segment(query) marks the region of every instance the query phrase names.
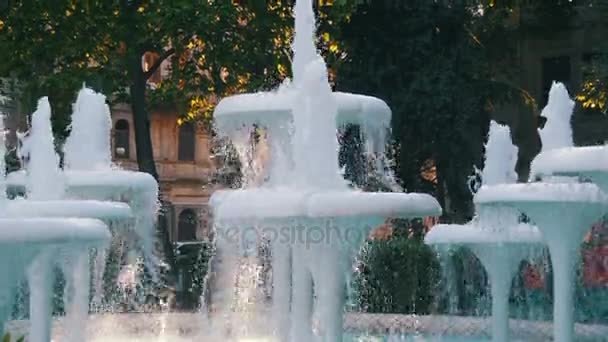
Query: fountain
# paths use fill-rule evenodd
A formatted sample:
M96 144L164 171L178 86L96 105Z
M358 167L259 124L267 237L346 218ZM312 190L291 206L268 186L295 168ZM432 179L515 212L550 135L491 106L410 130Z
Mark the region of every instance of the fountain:
M64 194L64 184L59 171L59 160L54 148L50 119L51 115L50 107L47 98L42 98L39 102L37 111L32 115L32 123L26 148L29 153L30 160L28 164L26 180L27 198L8 201L4 192L3 206L0 210L0 218L26 218L31 216L49 218L93 218L105 221L111 227L112 222L129 220L132 216L130 207L123 203L92 201L61 200ZM33 261L27 274L30 291L30 315L31 331L30 340L35 341L50 341L51 325L51 303L53 279L52 269L58 262L63 269L67 280L66 287L67 314L74 323L75 328L70 331L76 335L68 340L81 340L84 324L89 308L88 302L89 290L89 249L86 244L78 249L72 247L68 249L56 248L43 250ZM96 245L95 249L106 248L102 245ZM4 184L4 171L1 176ZM66 260L60 263L61 258Z
M86 218L103 220L111 230L115 236L123 233L123 228L135 219L136 230L140 235L144 251L148 255L152 255L153 231L157 197L156 181L152 177L138 173L111 169L109 155L110 119L104 96L85 88L80 93L76 103L72 131L66 147L66 172L59 169L59 159L55 151L50 121L51 113L47 98L40 99L37 111L32 116L32 127L24 139L21 154L28 157L26 169L8 175L8 188L12 191L18 190L26 195L26 199L4 200L4 205L0 210L0 218L22 219L28 217L59 218ZM67 320L71 323L65 337L69 341L81 341L85 339L85 329L89 311L90 259L88 245L83 243L82 247L44 249L32 262L27 273L30 287L30 341L49 341L51 334L51 316L52 275L53 265L61 266L66 277L65 295ZM99 306L103 294L102 287L107 244L99 245L95 246L94 305ZM99 135L82 133L83 129L92 132L102 131ZM111 202L110 199L123 200L129 203ZM86 126L88 122L95 125L94 130ZM89 166L87 171L78 170ZM104 120L109 124L99 125ZM149 269L156 270L155 266Z
M254 126L265 130L271 152L271 158L265 183L256 188L245 186L242 190L219 191L213 194L210 203L213 211L218 253L235 262L262 238L268 240L272 248L273 296L271 314L275 322L274 333L280 341L311 341L317 333L322 341L341 341L346 282L351 269L352 258L371 229L385 221L387 217L410 218L440 215L441 209L436 200L427 194L385 193L369 193L349 188L338 167L338 144L336 136L339 124L359 124L366 139L368 151L375 157L379 169L383 168L384 144L391 113L387 105L381 100L365 96L332 92L328 83L326 65L316 50L314 40L315 22L311 0L298 0L295 6L295 37L293 45L293 82L282 86L276 92L239 95L223 99L216 108L214 118L217 130L237 145L249 137ZM234 279L237 273L234 265L222 261L220 272L228 279ZM318 315L318 326L313 330L314 314ZM232 289L224 288L219 290L229 293ZM235 247L235 239L242 244ZM223 313L230 311L227 304Z
M38 138L34 154L38 155L40 163L33 163L32 174L28 176L28 187L33 200L23 200L7 201L4 178L4 162L0 167L2 190L0 200L3 204L0 210L0 234L3 245L2 251L3 279L0 289L3 293L0 308L0 331L4 330L5 323L11 310L18 283L26 274L29 279L32 306L31 317L32 333L30 337L32 341L49 341L51 326L51 262L63 253L67 261L82 260L85 256L88 262L88 249L101 247L110 240L106 224L93 218L109 213L115 213L119 216L130 213L128 207L102 203L85 203L82 212L75 203L62 203L56 200L44 201L47 190L50 198L57 194L58 183L48 182L48 178L53 176L53 164L44 164L50 160L40 153L49 146ZM50 118L50 110L47 99L42 99L39 103L39 109L34 115L33 129L37 132L37 136L43 140L46 136L44 121ZM75 315L82 314L82 307L76 306L69 312ZM4 133L0 137L0 154L4 156ZM94 215L99 208L101 214ZM89 311L87 302L85 314Z
M158 185L155 179L147 173L122 170L113 165L111 159L111 144L112 128L110 112L104 95L96 93L90 89L83 87L77 98L72 116L71 131L64 145L64 169L59 173L59 177L65 186L65 198L77 200L90 199L90 200L127 202L132 211L135 219L134 230L138 235L146 258L151 266L156 260L153 252L154 246L156 213L158 209ZM27 183L27 177L25 169L8 174L7 179L8 190L17 193L23 193ZM26 136L21 153L25 155L29 152L28 142L30 138ZM35 158L31 158L29 163L36 162Z
M218 334L217 340L251 340L256 334L239 335L246 321L224 321L223 315L235 310L222 301L231 300L239 262L245 261L264 240L270 244L272 257L272 301L269 315L273 337L281 341L341 341L343 337L343 312L352 260L371 229L391 218L413 218L439 215L442 209L430 195L410 193L370 193L351 188L339 171L337 133L345 123L360 126L367 156L374 160L375 172L391 183L384 149L391 117L390 109L380 98L330 91L326 67L314 46L314 19L311 0L299 0L296 4L296 34L294 44L293 83L286 83L274 92L238 95L221 100L215 111L216 129L235 144L243 162L253 128L262 131L272 156L256 179L260 184L246 181L242 189L216 192L211 199L217 243L216 274L219 279L211 299L220 311L209 310L211 321L232 324L232 332L210 331ZM59 167L49 123L50 109L47 100L41 100L22 150L30 158L26 169L0 177L0 189L25 193L25 198L10 200L1 195L0 222L0 264L5 275L0 283L0 329L5 325L18 281L26 275L30 280L32 309L30 341L50 341L51 327L49 272L53 260L66 259L62 266L68 277L67 341L89 340L83 329L89 305L89 252L96 249L99 258L112 234L116 234L115 222L133 220L147 263L155 263L153 248L154 217L157 209L158 183L148 174L115 169L110 156L111 121L104 96L83 87L74 106L71 134L64 147L65 156L63 170ZM586 228L606 210L607 196L594 184L580 182L590 180L606 190L606 147L573 148L567 123L572 107L562 85L553 85L549 104L542 114L550 118L541 133L544 149L531 166L533 175L542 179L543 183L515 184L514 167L516 152L506 127L491 123L482 186L475 197L478 216L468 225L437 225L426 237L427 244L467 246L477 255L489 275L492 290L493 340L506 341L510 339L507 301L511 281L519 263L541 242L548 243L555 272L555 341L573 341L572 304L573 270L579 243ZM160 329L150 314L137 321L129 315L108 315L113 325L94 337L112 341L107 333L137 322L134 330L141 335L143 327L164 331L167 317L163 315ZM426 325L426 331L444 332L445 320L438 316L407 317L405 330ZM170 314L181 332L190 316ZM528 214L536 226L519 222L520 213ZM469 318L447 317L454 324L465 324ZM257 269L245 267L253 279ZM247 301L256 294L241 293Z
M585 234L596 221L607 211L608 198L595 183L581 183L579 177L589 177L605 188L606 170L608 161L605 157L605 147L592 147L578 148L572 147L572 137L570 122L573 104L563 84L554 83L549 94L549 102L542 114L548 119L544 129L540 131L544 148L541 153L533 162L533 174L543 177L541 182L522 184L505 184L482 186L474 199L477 206L483 210L490 208L511 208L526 214L536 225L549 249L554 273L554 341L575 341L574 333L573 304L575 267L579 258L579 248Z
M492 300L492 337L493 341L505 342L510 341L508 300L512 281L518 270L521 261L529 257L535 245L539 244L542 240L537 228L524 223L519 222L520 213L510 208L478 208L479 214L469 223L464 225L450 224L441 224L434 227L425 237L425 243L433 245L448 246L464 246L471 250L480 261L487 272L491 288ZM517 147L512 145L509 128L492 121L490 126L486 151L485 165L482 174L482 182L483 186L514 183L517 178L514 170L517 157Z
M34 260L39 257L59 249L69 251L78 252L89 247L98 247L108 241L110 237L106 225L101 221L94 219L47 218L0 218L0 239L2 246L0 250L3 276L0 285L0 333L4 332L4 327L12 309L18 284L28 267L36 267ZM32 336L32 341L50 341L50 337L45 340L40 336L47 332L34 329L43 329L50 326L51 317L50 312L50 297L37 301L40 305L36 309L47 314L45 322L32 327L32 332L38 332L38 339Z
M83 86L79 93L73 109L71 132L64 146L64 168L56 173L56 179L62 184L63 200L71 200L79 204L75 206L60 204L69 207L77 208L82 215L90 215L82 210L87 205L99 205L100 200L107 207L110 200L114 206L122 206L130 211L129 216L133 216L133 229L128 229L126 233L120 226L127 226L125 215L113 216L112 221L121 222L114 231L120 231L122 236L131 231L137 233L136 240L143 253L147 268L154 280L157 280L158 261L154 252L155 226L156 214L158 210L158 184L152 176L146 173L122 170L114 166L111 161L111 132L112 126L109 108L106 103L105 96ZM28 170L22 170L10 173L7 177L8 190L14 193L24 193L28 184ZM28 164L39 163L38 159L31 155L31 149L38 144L31 141L32 137L31 133L23 139L22 155L30 155ZM99 278L103 275L107 250L100 250L96 262L101 267L96 272ZM101 279L98 279L96 285L100 293ZM93 208L92 211L100 215L99 208ZM123 237L132 245L131 237ZM100 300L98 294L95 301L98 305Z

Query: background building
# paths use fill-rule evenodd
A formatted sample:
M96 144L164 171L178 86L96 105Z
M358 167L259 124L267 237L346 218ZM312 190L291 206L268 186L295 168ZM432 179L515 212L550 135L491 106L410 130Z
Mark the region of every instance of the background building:
M214 169L212 158L210 154L210 135L208 131L195 123L186 123L178 124L178 116L176 112L150 111L150 127L155 161L159 176L160 190L163 202L163 213L169 229L169 237L172 242L186 242L202 240L208 235L209 228L207 204L213 188L210 182ZM113 161L125 169L137 170L137 164L134 133L130 107L126 105L117 105L112 108L113 137L112 142Z

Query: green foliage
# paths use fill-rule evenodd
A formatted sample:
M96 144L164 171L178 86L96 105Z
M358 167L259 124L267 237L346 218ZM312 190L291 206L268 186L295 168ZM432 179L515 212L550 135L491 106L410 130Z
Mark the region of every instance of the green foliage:
M17 87L30 112L38 96L49 95L55 112L56 133L62 134L69 121L70 106L77 90L84 83L112 96L112 101L132 101L126 89L133 83L132 58L141 58L145 52L153 52L170 61L170 75L155 86L147 89L148 105L176 109L186 118L208 120L216 100L231 93L269 88L288 75L293 21L291 14L292 5L284 1L253 1L243 5L234 5L232 1L137 1L115 0L113 1L79 2L70 1L56 2L41 1L34 4L22 1L11 1L8 6L0 8L0 58L4 61L0 67L0 75L19 81ZM331 33L332 18L343 13L350 6L338 4L322 11L320 28Z
M418 0L404 4L382 1L370 1L358 6L353 14L341 23L341 37L347 57L338 70L337 89L378 96L387 102L393 110L393 130L397 175L408 190L435 192L441 201L451 199L446 214L451 214L462 220L467 218L471 211L470 194L466 186L466 179L473 165L480 165L483 145L493 104L519 92L506 81L509 75L502 66L508 65L510 33L503 24L507 10L487 7L482 14L464 2L438 2Z
M176 267L183 276L182 281L185 287L184 291L178 294L178 304L181 309L188 309L193 310L198 308L201 296L203 292L204 280L207 273L209 260L213 252L211 244L204 242L198 244L182 245L175 248L176 262Z
M2 341L3 342L25 342L25 337L23 336L17 338L13 340L10 333L7 333L3 336Z
M593 111L598 111L604 114L608 113L608 44L596 47L596 52L591 57L584 69L584 77L582 86L579 93L577 94L576 99L584 108Z
M423 314L431 311L435 286L439 278L439 264L432 250L419 239L411 239L404 235L399 235L387 240L374 240L367 242L362 252L353 285L357 304L360 310L367 312L398 313L412 313Z

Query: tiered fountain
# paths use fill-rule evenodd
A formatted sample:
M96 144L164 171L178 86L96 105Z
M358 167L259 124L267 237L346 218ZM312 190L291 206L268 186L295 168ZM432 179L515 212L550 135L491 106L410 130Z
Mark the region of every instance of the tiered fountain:
M540 133L543 145L542 153L533 161L533 175L542 177L542 181L523 184L484 184L473 198L481 217L493 212L508 212L525 213L537 227L549 249L554 273L554 341L575 341L573 313L574 277L575 267L579 258L579 247L585 234L590 228L608 209L608 198L596 184L580 182L581 178L589 178L605 189L608 169L607 147L573 147L570 120L574 104L563 85L555 83L551 88L548 105L544 109L542 115L547 118L547 123ZM494 339L505 342L508 338L508 312L494 299L493 306L494 322ZM443 228L428 237L427 241L432 242L452 240L457 243L465 242L463 238L450 230L448 238L441 237ZM493 295L496 296L496 277L503 270L482 261L490 276ZM504 236L499 234L490 241L484 241L480 245L487 249L487 244L501 243L506 246L513 242L513 235ZM532 234L530 228L515 234L515 240L529 242L538 240L536 233ZM509 227L518 227L515 220L507 224L499 219L501 215L493 215L494 221L502 231L510 231ZM509 289L505 288L501 295L503 300ZM506 251L513 251L512 247L502 247ZM491 236L492 232L486 232Z
M494 341L509 341L509 323L508 300L512 281L522 260L528 257L533 250L533 246L541 242L541 237L536 227L519 222L520 215L518 211L508 208L485 208L479 210L479 214L469 224L463 225L452 224L435 226L425 237L425 242L432 245L461 246L467 247L474 253L486 270L490 281L492 300L492 336ZM482 184L486 186L501 184L513 184L517 178L514 170L517 157L517 147L512 145L509 128L492 121L490 125L488 140L486 147L486 156L484 168L482 174Z
M110 111L104 95L96 93L91 89L83 88L79 93L73 109L71 132L64 145L64 169L60 173L60 177L65 188L65 196L74 199L92 199L104 201L117 201L126 202L132 209L135 219L135 231L138 235L145 255L150 262L155 260L153 253L156 213L158 209L158 185L155 179L147 173L123 170L116 167L111 161L111 148L112 126ZM7 181L9 191L22 192L27 184L26 169L8 174ZM26 156L30 151L32 144L28 144L31 136L24 138L21 154ZM36 162L35 158L30 157L30 162Z
M44 124L45 120L50 118L50 113L46 99L42 99L39 104L39 109L33 116L33 129L42 140L38 139L33 154L37 156L40 163L32 165L32 172L28 177L28 199L7 200L5 188L4 171L1 176L2 190L0 198L4 205L0 209L0 228L4 245L2 262L4 274L1 289L4 294L0 310L0 330L4 329L5 322L12 307L18 283L22 277L27 275L30 286L31 320L31 332L29 341L49 341L51 328L52 269L53 263L61 263L66 271L66 277L70 283L77 283L74 291L67 291L67 314L78 324L88 313L88 268L81 266L88 262L89 248L103 248L109 240L110 236L107 225L94 218L127 217L131 214L129 208L120 204L97 202L76 203L51 199L58 194L52 190L57 184L53 178L53 164L45 164L40 154L50 145L45 143L44 138L48 136ZM4 155L4 134L0 140L0 154ZM82 297L86 295L86 305L81 303ZM49 142L52 149L52 134ZM67 271L67 265L74 265Z
M332 93L328 81L325 63L318 54L314 44L315 22L311 0L298 0L295 6L295 31L293 67L293 82L280 88L276 92L240 95L221 100L215 112L215 122L220 134L228 136L236 145L250 135L250 130L255 126L264 128L270 144L271 156L266 183L256 188L217 192L211 197L218 248L223 255L230 254L234 236L248 240L247 232L255 231L270 241L272 247L273 273L273 317L276 324L274 331L280 341L313 341L315 333L324 341L341 341L346 282L346 277L351 271L352 258L371 228L381 224L388 217L410 218L440 215L441 209L436 200L427 194L385 193L371 193L350 189L340 173L338 162L338 144L336 136L339 125L350 123L360 125L368 143L369 152L374 153L382 166L384 139L391 113L387 105L379 99L352 94ZM313 316L316 310L319 322L318 331L313 333ZM236 270L222 264L222 271L234 277ZM248 253L243 250L231 253ZM228 293L232 289L221 289Z
M100 226L104 229L97 233L97 239L105 245L94 244L96 257L94 280L97 300L104 294L101 292L105 262L105 250L110 237L109 226L115 236L131 222L135 211L136 231L140 233L144 251L151 252L154 223L156 196L156 183L153 178L142 174L111 169L109 141L111 123L104 97L86 88L80 92L75 108L71 135L66 144L66 168L77 168L86 164L90 171L62 171L59 167L59 159L54 149L50 118L51 112L47 98L40 99L37 111L32 116L32 126L23 142L21 153L30 157L25 170L13 173L8 178L8 184L12 191L18 189L25 193L26 199L3 200L4 206L0 210L0 218L8 217L18 222L28 217L55 218L49 224L38 229L57 229L57 232L44 233L54 238L53 244L57 246L63 233L67 248L56 246L35 254L35 259L21 264L30 267L28 274L30 290L30 341L49 341L51 334L51 320L52 270L55 265L61 266L66 277L65 295L67 320L69 324L65 337L67 341L85 341L85 330L89 309L90 267L89 250L95 231L87 232L87 224L93 227ZM70 223L84 229L80 238L80 233L69 231ZM108 201L109 199L126 200L132 199L128 204ZM66 228L55 228L65 221ZM103 220L105 224L91 219ZM6 189L4 180L2 189ZM90 133L83 134L83 129ZM17 282L20 276L17 272Z

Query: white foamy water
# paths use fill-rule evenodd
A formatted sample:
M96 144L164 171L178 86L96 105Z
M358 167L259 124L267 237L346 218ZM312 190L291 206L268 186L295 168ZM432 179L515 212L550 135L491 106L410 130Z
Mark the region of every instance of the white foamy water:
M350 189L339 168L338 126L350 124L359 125L363 135L365 155L373 165L371 169L393 188L398 189L387 168L385 148L391 112L382 100L365 96L331 92L326 63L316 50L313 5L312 0L298 0L295 5L295 35L293 43L293 81L284 83L277 91L267 93L243 94L221 100L214 113L214 122L221 135L231 138L245 167L243 174L243 190L214 192L209 204L213 210L217 253L211 263L216 270L208 288L212 291L209 317L217 324L216 330L230 330L233 336L255 336L270 331L277 339L307 342L314 340L313 335L318 334L321 340L340 341L343 333L342 322L346 284L351 271L352 258L371 229L389 217L409 218L438 215L441 211L436 200L427 194L381 193L366 193ZM251 282L249 288L241 286L241 273L237 268L238 260L251 257L252 250L261 245L259 233L254 228L266 233L272 253L272 286ZM250 327L230 314L237 302L254 302L252 311L256 314L268 305L260 300L256 286L268 286L273 289L269 323ZM290 238L284 241L278 239L279 231L299 230L307 235L320 226L327 230L321 240L314 242ZM255 127L262 128L263 136L257 146L251 146L250 131ZM237 237L225 239L228 234L236 233ZM242 235L253 231L252 237Z
M561 83L554 82L549 93L548 102L540 115L547 119L543 129L539 130L542 143L542 151L544 152L553 149L574 146L573 141L571 123L571 119L575 103L570 97L565 85Z
M73 106L72 122L70 126L71 132L64 145L64 159L65 169L72 170L107 170L112 166L111 151L112 124L109 107L106 103L106 97L102 94L95 92L91 89L83 87L78 94L77 99Z
M516 182L517 178L515 167L517 161L518 149L511 141L510 130L508 126L503 126L491 120L485 154L485 164L482 173L482 183L485 185L491 185Z
M65 189L64 179L59 168L59 157L55 150L53 134L51 124L51 110L48 98L45 97L39 100L37 109L32 115L31 127L29 132L29 136L25 139L23 148L29 156L29 161L27 165L28 178L27 182L28 198L34 200L39 200L58 199L63 196Z

